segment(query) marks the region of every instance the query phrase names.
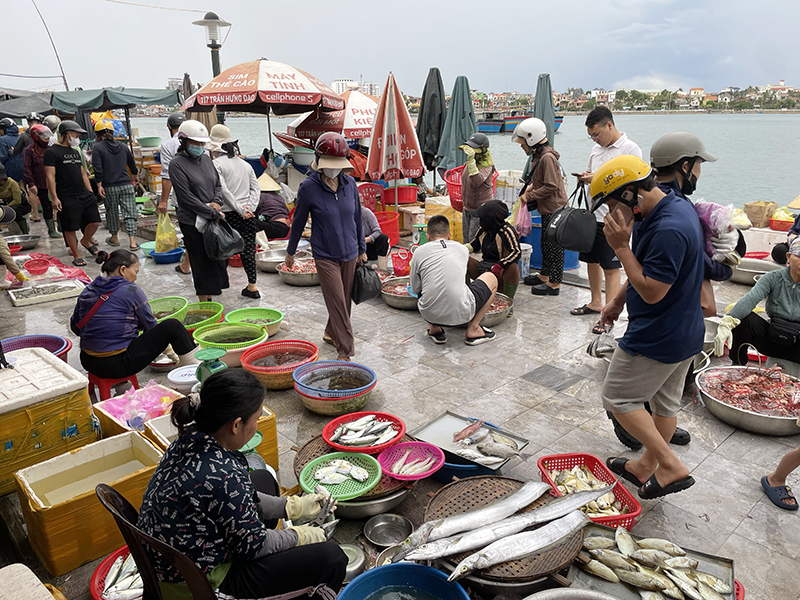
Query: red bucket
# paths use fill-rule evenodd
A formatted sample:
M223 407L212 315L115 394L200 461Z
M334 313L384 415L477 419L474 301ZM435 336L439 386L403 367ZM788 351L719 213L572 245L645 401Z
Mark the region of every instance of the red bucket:
M410 275L410 262L413 254L404 248L402 248L391 255L394 274L397 277L404 277Z

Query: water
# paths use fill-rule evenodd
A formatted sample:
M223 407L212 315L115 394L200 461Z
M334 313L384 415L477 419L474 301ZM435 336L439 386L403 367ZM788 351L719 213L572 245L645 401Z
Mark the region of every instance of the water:
M440 596L416 588L403 585L388 585L373 593L366 597L365 600L439 600Z
M705 163L694 198L740 207L746 202L762 200L774 201L783 207L800 194L800 189L795 176L800 170L800 114L635 114L617 113L615 117L617 127L641 147L645 161L649 158L650 147L661 135L673 131L691 131L702 139L708 151L718 157L717 163ZM566 116L560 130L555 136L555 148L560 153L562 166L567 173L580 172L586 169L593 142L588 138L584 124L585 116ZM227 123L245 155L258 155L268 144L266 118L229 118ZM523 169L526 158L519 146L511 141L511 134L490 134L492 154L498 169ZM139 128L140 136L167 136L166 119L133 118L132 125ZM285 131L292 118L271 117L272 131ZM273 146L277 152L285 151L284 146L273 137ZM570 177L570 192L574 190L574 178ZM432 178L430 174L426 178L430 185Z

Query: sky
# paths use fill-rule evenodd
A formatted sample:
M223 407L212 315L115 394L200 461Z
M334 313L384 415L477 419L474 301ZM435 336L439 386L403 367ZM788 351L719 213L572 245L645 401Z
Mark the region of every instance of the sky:
M340 77L383 84L391 70L404 94L420 95L430 66L439 68L447 91L458 75L467 75L471 88L483 91L534 93L539 73L550 73L553 90L566 91L569 87L653 90L702 87L711 92L730 86L764 85L782 80L800 89L800 64L796 42L796 27L800 20L800 1L780 0L762 4L739 0L619 0L555 2L536 0L440 0L388 2L384 0L297 0L286 2L243 0L134 0L130 2L184 10L160 10L101 0L36 0L59 52L70 89L115 86L165 88L168 77L181 77L187 71L196 83L211 79L211 61L203 29L191 24L210 9L232 25L221 53L222 68L264 57L300 68L329 83ZM60 74L55 55L31 0L6 0L3 4L4 27L0 74L45 76ZM65 89L59 79L21 79L0 75L0 87Z

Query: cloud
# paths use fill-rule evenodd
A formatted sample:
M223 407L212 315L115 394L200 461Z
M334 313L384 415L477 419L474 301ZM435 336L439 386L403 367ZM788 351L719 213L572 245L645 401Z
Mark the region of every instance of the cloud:
M612 89L619 89L623 88L639 90L659 90L667 89L674 91L680 88L688 90L690 86L686 83L685 78L677 75L659 74L651 74L649 75L637 75L614 83Z

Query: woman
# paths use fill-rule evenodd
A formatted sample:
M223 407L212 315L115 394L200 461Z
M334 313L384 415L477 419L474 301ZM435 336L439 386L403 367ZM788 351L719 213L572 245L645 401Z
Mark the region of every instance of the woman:
M44 167L44 155L49 146L53 132L47 127L43 125L35 125L29 130L34 143L29 145L23 150L23 182L27 186L31 207L35 206L36 197L41 207L50 238L56 239L61 237L56 228L52 204L49 197Z
M479 227L478 209L493 198L493 176L495 169L492 157L489 151L489 137L482 133L474 133L459 149L465 153L467 158L462 176L462 196L463 200L462 223L462 233L464 242L474 239Z
M179 149L169 163L169 173L177 204L177 215L185 246L190 258L191 272L196 293L201 302L208 301L229 287L226 260L212 260L205 251L202 230L207 222L221 218L223 198L220 178L210 158L205 152L205 146L210 140L206 127L197 120L186 120L180 126L178 132L180 143Z
M374 212L368 208L362 205L361 207L362 229L365 239L367 260L376 260L379 269L386 270L388 266L388 259L391 249L388 236L382 232L380 225Z
M538 118L528 118L517 125L513 135L513 140L518 143L529 157L530 169L524 178L525 182L521 196L530 211L538 210L541 215L541 227L542 233L547 230L552 214L555 210L567 204L567 197L558 160L560 155L551 147L546 137L546 125ZM564 250L559 246L546 241L545 236L541 235L542 266L538 275L526 277L525 283L533 286L531 290L534 295L559 295L563 274Z
M237 142L232 141L229 127L218 124L212 127L210 141L206 147L211 154L214 166L220 178L224 203L223 210L226 220L243 237L244 249L239 253L248 279L248 286L241 291L241 295L253 299L260 299L260 294L256 285L257 277L255 257L256 235L258 228L255 213L259 203L261 191L253 168L236 154Z
M99 276L82 291L70 321L71 330L80 337L81 363L88 372L104 378L121 378L136 374L146 367L170 345L178 355L182 365L198 363L192 354L196 345L182 323L176 319L167 319L157 323L142 289L135 284L140 266L135 254L125 249L119 249L109 254L103 251L98 252L96 262L102 264L101 270L104 275Z
M474 280L484 273L490 271L495 264L499 264L502 270L501 280L503 294L513 298L517 290L520 278L518 261L521 255L521 251L516 232L512 226L506 222L508 211L506 204L500 201L491 200L482 205L476 212L479 224L475 237L467 244L470 253L481 252L483 258L480 262L470 257L467 266L469 277Z
M339 360L349 360L354 354L354 340L350 319L352 286L357 261L366 262L366 245L363 233L360 198L355 180L344 172L353 171L348 159L349 149L343 135L325 132L317 141L315 147L316 158L309 176L298 188L296 207L287 249L286 266L290 268L294 265L294 254L310 214L312 218L311 242L320 283L329 317L322 340L336 347Z
M771 271L762 275L753 287L721 320L715 339L715 355L722 356L726 342L731 360L738 365L747 365L748 346L753 345L760 353L770 357L800 363L800 342L793 342L789 339L780 339L780 332L784 331L791 337L800 337L800 289L797 285L800 281L800 239L795 239L789 249L787 268ZM770 319L769 322L752 312L758 303L766 297L766 312Z
M323 529L310 526L294 526L277 531L262 522L285 517L293 521L315 518L319 513L323 494L277 497L277 484L267 470L248 472L247 463L238 451L255 435L265 390L254 376L239 367L214 374L205 381L200 393L175 400L171 409L172 421L180 436L167 448L146 489L137 525L141 529L185 554L203 571L220 598L264 598L317 587L313 598L333 600L344 580L347 558L336 544L326 542ZM157 553L150 551L150 558L159 578L163 599L192 598L178 571Z
M261 191L258 205L256 209L257 225L259 229L265 233L267 238L271 240L277 240L284 239L288 236L291 223L289 216L289 211L283 198L279 193L281 189L280 185L268 175L266 171L257 179Z

